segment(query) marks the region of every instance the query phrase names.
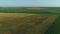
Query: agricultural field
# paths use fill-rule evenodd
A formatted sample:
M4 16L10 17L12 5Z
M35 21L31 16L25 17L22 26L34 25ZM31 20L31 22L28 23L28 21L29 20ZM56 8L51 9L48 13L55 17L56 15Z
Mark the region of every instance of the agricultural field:
M52 7L51 8L49 7L41 7L44 8L48 8L46 9L37 9L39 10L35 9L28 9L22 8L24 9L16 8L0 8L0 34L59 34L60 30L59 32L60 28L59 30L60 26L60 11L58 7L54 7L56 8ZM57 30L58 30L58 31L57 32ZM55 31L56 31L56 32L55 33Z
M50 24L51 26L54 21L58 16L58 15L45 14L33 14L21 13L0 13L0 34L42 34L46 31L49 26L50 28Z
M17 8L19 7L6 7L8 8L4 7L6 8L2 7L4 8L0 8L0 13L30 13L34 14L32 13L41 14L60 14L60 9L59 11L60 8L56 7L41 7L45 9L26 9L30 7L19 8L21 7Z

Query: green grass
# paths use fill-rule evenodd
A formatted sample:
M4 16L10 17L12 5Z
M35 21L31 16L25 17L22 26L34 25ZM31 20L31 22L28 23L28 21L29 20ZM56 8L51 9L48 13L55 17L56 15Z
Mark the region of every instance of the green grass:
M34 14L32 13L39 14L60 14L60 12L59 8L50 8L43 10L39 10L27 9L23 9L11 8L0 8L0 13L30 13ZM51 10L51 11L50 12L50 10Z
M53 25L49 28L48 29L45 33L46 34L60 34L60 14L59 17L54 21Z
M35 10L31 9L33 10L29 9L17 9L15 8L11 9L7 8L9 9L1 9L0 7L0 13L32 13L43 14L54 14L52 13L56 14L56 12L50 12L47 10Z

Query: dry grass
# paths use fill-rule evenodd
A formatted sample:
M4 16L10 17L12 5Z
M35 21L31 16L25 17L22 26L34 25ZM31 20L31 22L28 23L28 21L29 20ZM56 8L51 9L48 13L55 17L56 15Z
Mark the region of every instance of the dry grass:
M18 13L0 13L0 34L7 34L11 33L12 34L40 34L40 32L44 32L49 26L49 24L50 26L53 22L57 17L57 15L53 15L43 14L26 14L20 13L22 14ZM8 32L9 32L9 33L8 33Z
M16 18L20 17L24 17L32 15L33 15L35 14L31 14L21 13L0 13L0 16L3 17L16 17Z

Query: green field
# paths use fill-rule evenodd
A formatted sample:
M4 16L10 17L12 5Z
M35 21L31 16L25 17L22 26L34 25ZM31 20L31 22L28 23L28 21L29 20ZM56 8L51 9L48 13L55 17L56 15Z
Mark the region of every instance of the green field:
M33 9L24 9L26 8L22 9L10 8L0 8L0 34L56 34L60 34L60 26L59 28L60 24L60 8L56 7L55 8L53 7L48 7L49 8L47 9L43 9L41 10L42 9L39 10L34 9L36 10ZM46 7L44 7L44 8L48 8ZM32 32L32 30L33 30L33 31ZM28 31L28 32L27 33L27 31ZM44 33L44 32L45 32L46 33Z
M48 30L44 33L47 34L60 34L60 16L58 16L58 17L54 22L52 26L48 28Z

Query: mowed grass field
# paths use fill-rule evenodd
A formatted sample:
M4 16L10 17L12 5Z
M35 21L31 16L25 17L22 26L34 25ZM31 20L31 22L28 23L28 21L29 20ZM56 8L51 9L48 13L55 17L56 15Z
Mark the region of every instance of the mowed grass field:
M0 13L0 34L42 34L46 31L48 27L50 27L58 16L59 15L46 14L33 14L21 13Z

